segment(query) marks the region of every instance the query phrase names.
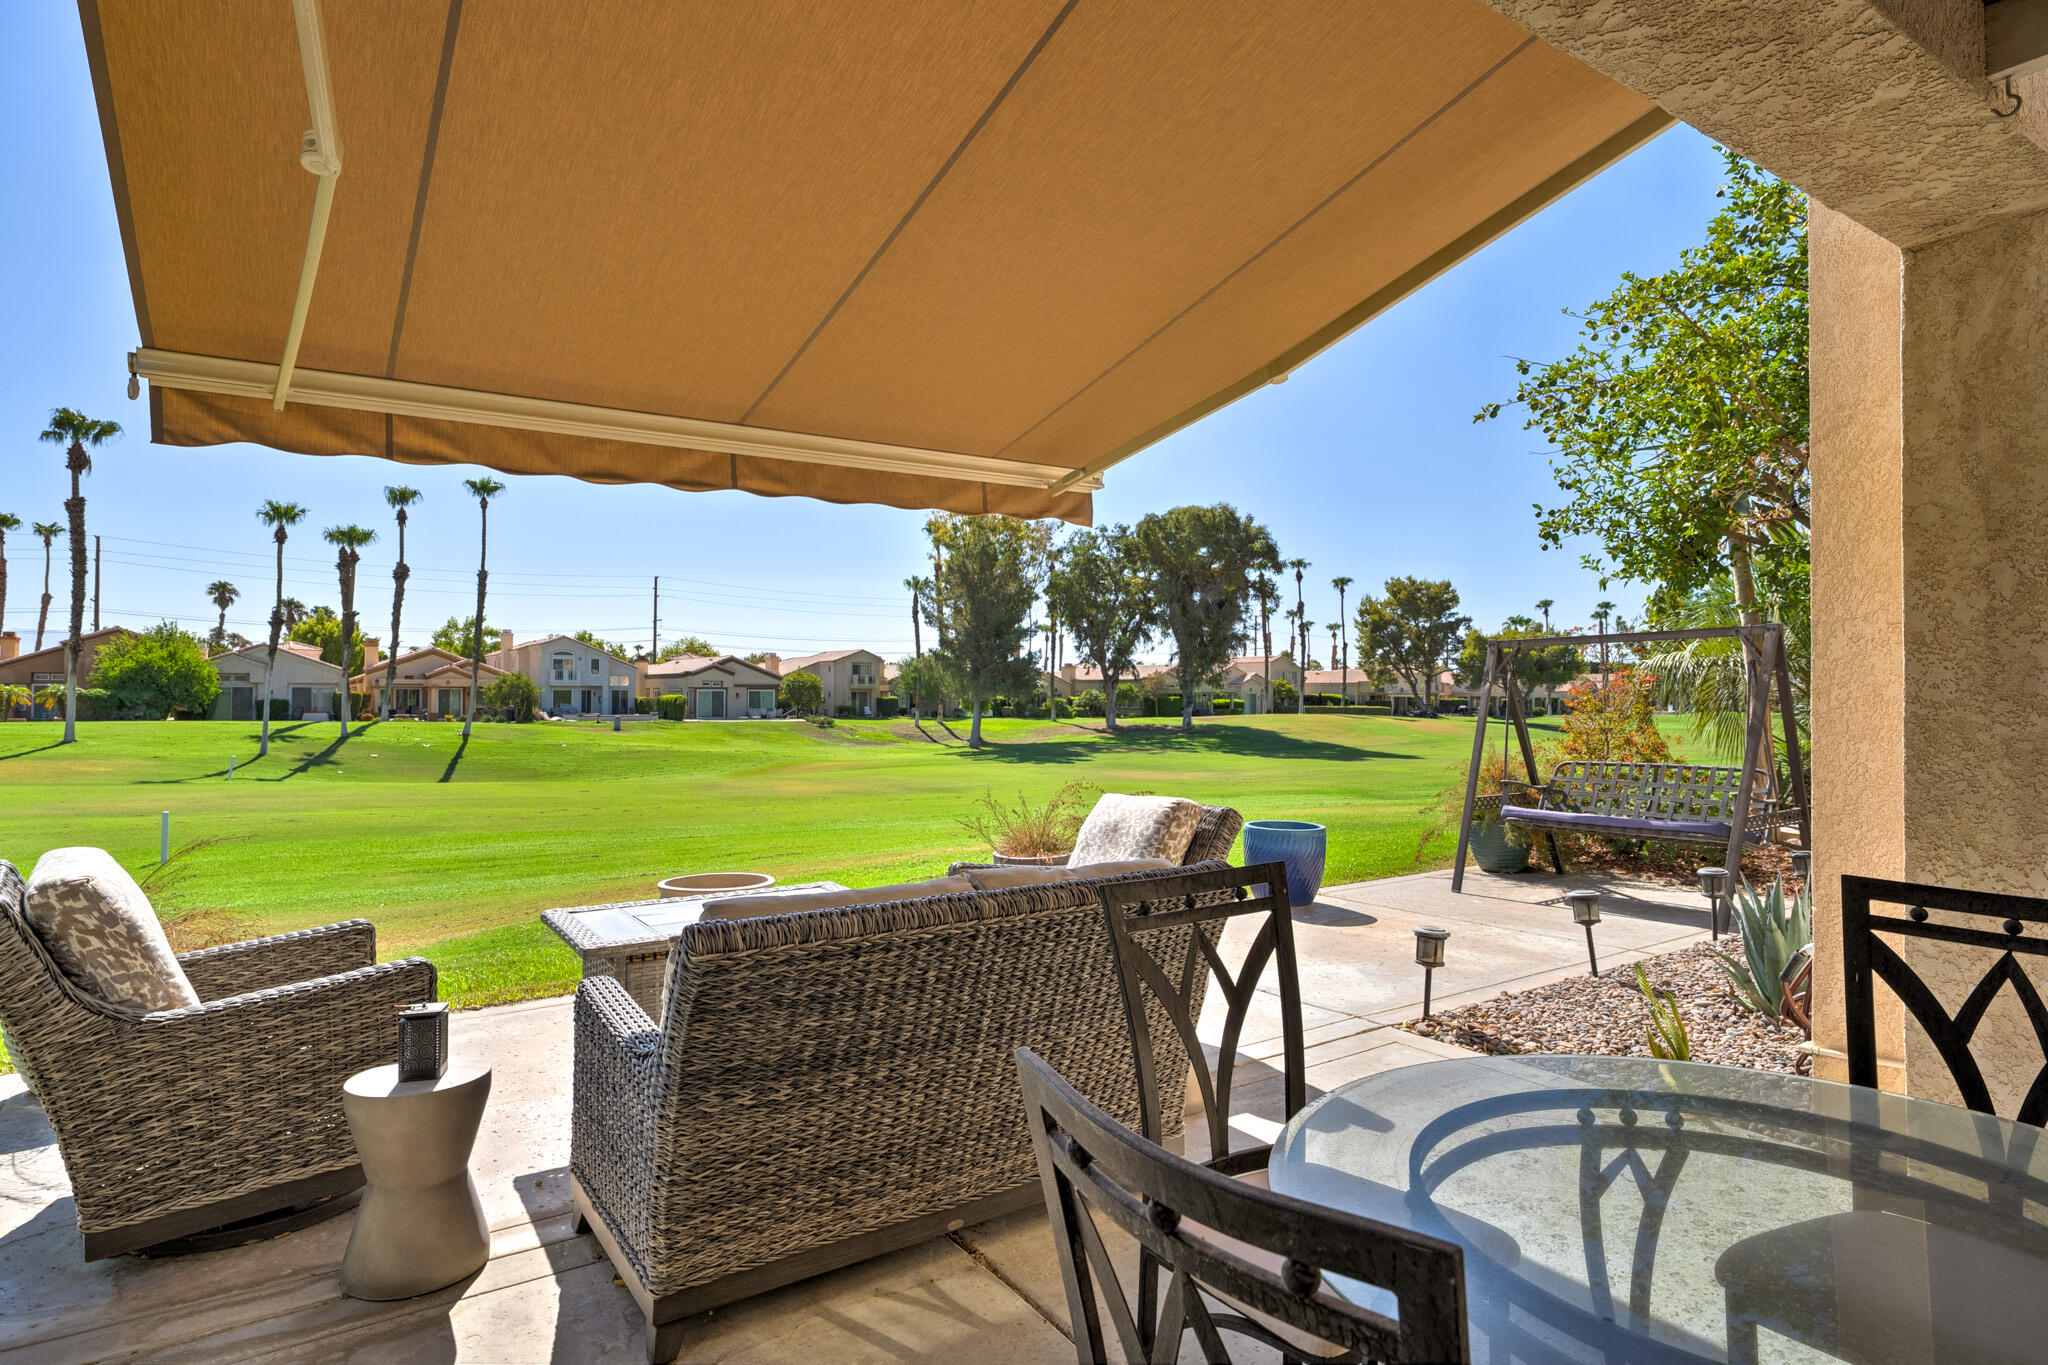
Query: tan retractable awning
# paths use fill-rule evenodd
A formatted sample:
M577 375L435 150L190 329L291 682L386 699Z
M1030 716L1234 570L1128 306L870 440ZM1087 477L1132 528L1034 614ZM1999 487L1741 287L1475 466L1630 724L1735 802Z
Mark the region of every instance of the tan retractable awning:
M1471 0L919 0L559 3L555 0L329 0L304 54L292 6L248 0L81 0L142 343L131 364L150 384L154 439L179 446L247 440L290 451L483 464L505 471L1086 521L1104 468L1293 367L1669 123L1656 108ZM273 410L323 168L333 203L282 410Z

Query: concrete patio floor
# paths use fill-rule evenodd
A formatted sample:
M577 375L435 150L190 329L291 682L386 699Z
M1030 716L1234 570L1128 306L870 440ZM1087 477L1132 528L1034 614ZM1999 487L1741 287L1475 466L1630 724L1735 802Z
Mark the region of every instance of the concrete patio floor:
M574 1235L569 1203L570 1009L566 997L457 1015L453 1049L493 1064L494 1089L472 1163L492 1233L491 1261L474 1278L439 1293L400 1303L365 1303L341 1295L337 1273L352 1214L268 1243L181 1259L84 1262L68 1187L48 1123L13 1075L0 1080L0 1361L636 1362L644 1359L639 1315L591 1237ZM1584 972L1584 939L1561 900L1566 890L1596 884L1605 894L1599 937L1603 967L1673 950L1705 937L1705 903L1685 889L1580 877L1470 875L1465 896L1450 895L1447 871L1330 888L1295 916L1312 1096L1367 1074L1464 1053L1392 1027L1420 1012L1421 972L1413 963L1413 926L1432 923L1453 931L1434 997L1439 1009ZM1042 1214L1016 1214L703 1315L691 1324L684 1361L1064 1361L1073 1359L1057 1265ZM1240 1045L1236 1128L1252 1141L1271 1141L1281 1122L1276 997L1265 991ZM1199 1121L1190 1119L1189 1155L1204 1153ZM1221 1032L1213 1008L1203 1022L1206 1039Z

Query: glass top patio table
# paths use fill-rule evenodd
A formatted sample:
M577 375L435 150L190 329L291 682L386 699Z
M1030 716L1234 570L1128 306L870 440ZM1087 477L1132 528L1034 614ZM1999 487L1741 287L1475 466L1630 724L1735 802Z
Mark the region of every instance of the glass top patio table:
M1463 1248L1474 1362L1833 1361L2048 1361L2048 1132L1944 1104L1778 1073L1632 1058L1519 1055L1436 1062L1368 1076L1321 1096L1290 1121L1273 1150L1268 1175L1275 1191L1452 1240ZM1390 1295L1332 1276L1335 1292L1392 1315Z

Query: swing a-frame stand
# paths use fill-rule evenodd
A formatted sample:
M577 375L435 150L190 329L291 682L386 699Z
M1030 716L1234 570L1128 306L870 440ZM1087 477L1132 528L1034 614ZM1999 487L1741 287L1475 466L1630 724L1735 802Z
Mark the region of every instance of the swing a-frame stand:
M1451 889L1461 891L1474 816L1483 801L1495 807L1500 820L1545 833L1554 870L1566 870L1555 837L1559 832L1700 844L1723 848L1730 886L1735 886L1744 844L1765 842L1774 827L1796 817L1803 847L1811 848L1809 801L1781 624L1773 623L1714 628L1488 640ZM1572 761L1559 764L1548 779L1540 779L1513 663L1522 650L1561 646L1634 645L1711 639L1737 639L1743 654L1747 722L1743 763L1739 769L1688 764ZM1528 781L1505 780L1502 793L1482 797L1476 791L1496 694L1516 734ZM1771 700L1775 688L1784 738L1791 799L1781 801L1770 746ZM1511 788L1523 793L1510 801Z

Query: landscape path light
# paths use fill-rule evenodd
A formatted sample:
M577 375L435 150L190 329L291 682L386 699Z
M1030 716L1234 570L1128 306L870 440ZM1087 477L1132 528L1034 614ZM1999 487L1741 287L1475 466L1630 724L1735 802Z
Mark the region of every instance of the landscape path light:
M1702 894L1709 899L1711 908L1711 922L1710 937L1717 942L1723 927L1724 903L1729 890L1730 877L1726 869L1719 866L1697 868L1697 874Z
M1804 848L1793 850L1790 855L1794 875L1799 878L1803 888L1810 880L1812 851Z
M1599 974L1593 932L1593 927L1601 922L1600 894L1597 890L1583 889L1568 892L1566 898L1571 907L1574 921L1584 927L1586 938L1591 974L1597 978Z
M1431 1015L1431 999L1434 969L1444 965L1446 954L1446 942L1450 934L1450 930L1429 926L1420 926L1413 930L1415 937L1415 962L1425 968L1425 978L1423 1002L1423 1018Z

